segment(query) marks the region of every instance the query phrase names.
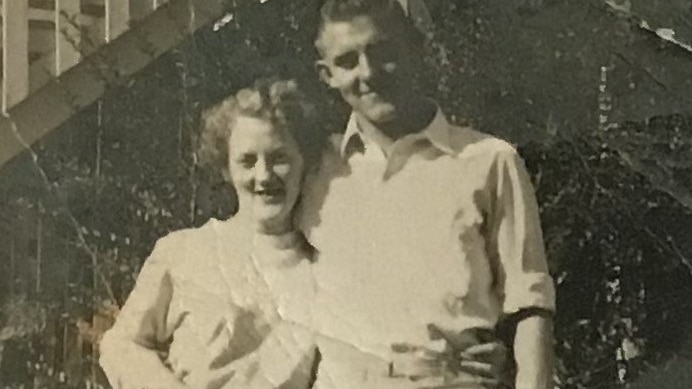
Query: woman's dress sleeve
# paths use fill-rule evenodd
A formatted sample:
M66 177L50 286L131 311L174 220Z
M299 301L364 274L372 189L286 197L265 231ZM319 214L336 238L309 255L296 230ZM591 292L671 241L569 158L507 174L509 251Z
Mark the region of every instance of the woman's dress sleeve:
M105 333L100 343L100 363L113 389L165 389L186 387L163 362L174 328L169 317L169 310L173 289L169 264L172 262L167 254L161 239L145 263L137 279L136 285L119 314L114 327Z

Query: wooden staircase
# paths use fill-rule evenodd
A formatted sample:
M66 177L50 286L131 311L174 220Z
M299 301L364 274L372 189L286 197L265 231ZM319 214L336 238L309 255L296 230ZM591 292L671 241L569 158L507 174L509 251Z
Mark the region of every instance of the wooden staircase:
M164 4L166 0L4 0L0 15L2 19L2 45L3 53L2 74L3 83L2 106L5 111L47 83L52 77L56 77L79 62L82 57L92 53L101 46L115 39L129 28L129 24L141 19Z
M2 72L2 111L4 115L0 119L0 168L27 147L80 110L98 99L109 85L138 71L162 54L174 47L198 28L220 17L224 11L223 0L1 0Z

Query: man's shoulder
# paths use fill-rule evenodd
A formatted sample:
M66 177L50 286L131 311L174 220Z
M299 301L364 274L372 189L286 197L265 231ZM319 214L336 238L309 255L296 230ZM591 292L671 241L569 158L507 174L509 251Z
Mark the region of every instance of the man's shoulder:
M311 183L328 178L337 173L341 169L345 167L345 161L341 154L341 144L344 138L344 135L340 133L335 133L328 136L328 141L324 146L321 152L321 156L319 162L316 166L311 166L307 168L307 182Z
M480 131L470 126L459 126L450 124L449 129L450 148L458 155L462 156L487 158L492 160L506 158L514 158L517 154L516 147L507 141L491 134Z

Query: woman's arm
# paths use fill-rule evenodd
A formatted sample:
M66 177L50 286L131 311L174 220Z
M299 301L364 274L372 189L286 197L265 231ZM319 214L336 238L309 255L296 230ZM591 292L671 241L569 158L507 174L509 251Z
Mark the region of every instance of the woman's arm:
M136 285L111 329L105 333L100 343L100 364L114 389L182 389L186 388L164 364L160 355L166 351L162 346L169 340L172 331L167 326L167 318L172 292L172 285L169 271L163 250L159 242L141 270Z
M238 359L227 361L223 364L210 363L208 369L191 373L186 380L192 388L219 389L243 388L248 389L307 389L312 379L313 370L316 354L316 349L313 335L311 331L299 325L282 321L275 325L259 347L255 350ZM218 349L221 354L226 344L222 340L220 345L211 344L209 349Z
M243 388L248 389L309 389L313 376L313 366L316 362L316 349L314 340L311 332L303 327L287 322L279 322L263 340L258 348L236 359L224 357L230 350L227 342L221 336L206 346L212 358L203 364L206 368L193 370L185 378L185 382L190 388L221 389ZM252 336L246 333L239 336Z

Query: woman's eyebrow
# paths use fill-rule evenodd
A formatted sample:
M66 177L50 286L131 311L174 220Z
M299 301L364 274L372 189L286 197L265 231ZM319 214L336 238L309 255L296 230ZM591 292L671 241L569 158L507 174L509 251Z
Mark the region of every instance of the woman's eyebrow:
M255 153L249 152L243 152L238 155L237 160L241 160L253 159L257 157Z

